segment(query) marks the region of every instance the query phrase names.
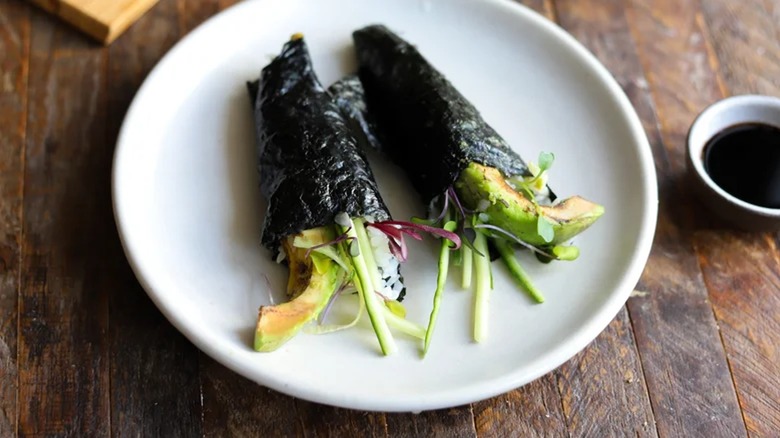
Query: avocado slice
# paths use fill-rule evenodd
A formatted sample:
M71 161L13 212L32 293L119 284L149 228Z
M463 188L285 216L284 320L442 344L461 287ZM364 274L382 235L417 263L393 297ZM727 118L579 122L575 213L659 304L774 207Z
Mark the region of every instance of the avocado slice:
M497 169L472 162L461 173L455 183L455 189L461 201L468 208L475 209L481 200L488 200L490 204L484 212L489 216L491 224L506 230L525 242L535 246L546 246L559 244L567 241L593 224L604 212L604 207L577 196L570 197L555 205L538 207L525 196L509 185L502 174ZM537 233L537 222L539 213L553 224L554 236L552 242L547 242Z
M306 257L307 250L293 245L296 236L289 236L282 240L282 249L287 256L289 271L287 293L291 300L277 305L260 307L255 333L254 350L262 352L273 351L297 334L304 325L318 316L341 283L343 276L343 269L330 259L313 252ZM333 232L326 227L303 231L298 235L313 246L333 240Z

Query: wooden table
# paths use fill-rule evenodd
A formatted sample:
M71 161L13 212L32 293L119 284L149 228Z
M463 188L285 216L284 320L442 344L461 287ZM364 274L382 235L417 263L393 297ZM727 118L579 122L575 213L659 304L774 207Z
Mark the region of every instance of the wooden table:
M780 96L780 0L530 0L523 3L556 21L592 50L618 79L638 111L651 142L659 176L661 205L655 247L636 292L610 325L590 346L560 368L519 390L468 406L416 415L356 412L314 404L269 391L241 378L199 352L161 316L136 281L122 253L112 217L109 180L114 142L123 116L142 79L168 48L203 20L234 2L230 0L163 0L109 48L103 48L44 13L17 0L0 0L0 403L0 436L76 435L223 436L227 435L384 436L644 436L687 437L778 436L780 429L780 254L777 235L735 232L709 216L690 192L684 177L684 138L691 120L704 106L730 94L759 93Z

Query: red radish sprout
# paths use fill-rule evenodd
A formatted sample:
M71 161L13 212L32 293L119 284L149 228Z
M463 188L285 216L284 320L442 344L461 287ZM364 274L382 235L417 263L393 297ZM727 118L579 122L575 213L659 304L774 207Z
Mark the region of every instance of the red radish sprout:
M388 237L391 253L401 262L405 262L408 258L408 249L403 236L409 236L417 240L422 240L422 236L419 232L426 232L435 236L447 239L453 242L453 249L458 249L461 244L461 239L457 234L438 228L426 225L403 221L390 221L385 221L368 223L366 226L375 228L384 234Z
M369 224L368 226L373 226L377 224L384 225L389 225L395 227L404 233L409 235L418 240L422 240L422 239L418 232L426 232L435 236L447 239L453 242L455 245L452 249L459 249L461 242L460 238L456 233L445 230L445 229L417 223L402 221L386 221Z
M472 213L474 212L464 207L460 201L454 189L450 186L447 190L449 196L458 209L461 215L464 220L466 217L466 213Z
M443 197L444 197L443 206L443 207L440 213L433 223L435 224L441 222L444 218L449 208L449 197L448 192L444 192Z

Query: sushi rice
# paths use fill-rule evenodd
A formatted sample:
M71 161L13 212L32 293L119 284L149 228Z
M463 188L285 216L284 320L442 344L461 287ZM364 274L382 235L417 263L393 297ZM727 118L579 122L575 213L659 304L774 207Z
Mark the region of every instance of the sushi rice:
M398 300L405 287L400 272L400 263L390 250L390 243L388 237L380 231L372 227L367 227L367 231L375 260L380 274L382 289L376 291L387 299Z

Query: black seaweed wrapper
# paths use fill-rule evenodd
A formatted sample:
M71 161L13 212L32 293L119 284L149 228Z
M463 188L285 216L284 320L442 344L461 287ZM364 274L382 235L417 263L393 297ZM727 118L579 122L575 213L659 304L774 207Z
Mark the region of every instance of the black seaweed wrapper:
M372 216L377 220L389 219L389 213L379 193L376 182L365 157L359 148L356 134L332 97L322 86L315 75L305 41L301 38L286 42L281 54L262 70L260 80L247 84L253 103L259 161L260 189L268 203L262 234L262 244L275 253L282 238L312 228L334 224L336 214L346 212L351 218Z
M370 145L379 148L406 172L413 185L426 203L445 192L472 161L498 169L507 177L531 175L526 164L482 117L476 108L437 70L411 45L383 26L373 25L354 32L353 37L359 65L359 82L353 77L348 77L331 87L339 102L367 133Z

